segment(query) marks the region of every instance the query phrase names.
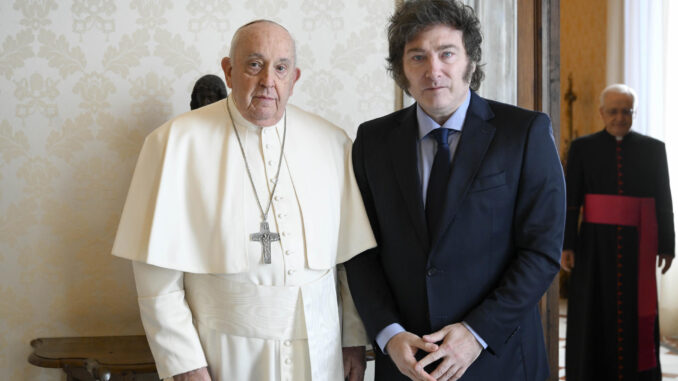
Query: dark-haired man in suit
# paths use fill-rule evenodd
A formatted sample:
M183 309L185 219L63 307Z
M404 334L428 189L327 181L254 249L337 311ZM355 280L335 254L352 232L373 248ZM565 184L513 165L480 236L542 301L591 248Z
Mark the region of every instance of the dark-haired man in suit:
M389 68L398 84L417 101L413 106L360 125L353 151L354 170L378 245L346 263L351 291L370 338L376 343L376 380L544 380L549 373L539 312L536 305L559 269L565 216L565 191L562 171L547 115L480 98L475 92L482 81L480 23L471 8L453 0L409 0L396 9L389 26Z

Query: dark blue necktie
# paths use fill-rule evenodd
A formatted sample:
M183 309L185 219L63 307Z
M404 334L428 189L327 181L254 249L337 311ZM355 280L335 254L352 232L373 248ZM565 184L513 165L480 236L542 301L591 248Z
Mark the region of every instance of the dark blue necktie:
M426 215L430 241L432 242L439 228L441 222L450 170L450 148L448 142L448 137L449 129L441 127L435 129L428 134L437 141L437 149L431 169L427 191L426 206Z

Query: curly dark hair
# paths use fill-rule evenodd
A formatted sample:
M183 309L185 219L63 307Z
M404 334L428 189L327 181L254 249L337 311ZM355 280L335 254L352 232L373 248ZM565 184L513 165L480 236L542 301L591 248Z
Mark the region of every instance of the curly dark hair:
M410 0L402 3L396 10L391 18L388 28L389 54L387 68L398 85L409 94L409 83L404 73L403 60L405 45L424 29L436 25L447 25L463 32L462 40L464 47L469 58L469 65L464 76L464 80L469 83L472 90L477 91L484 77L484 73L480 62L482 54L481 50L482 36L480 28L480 22L472 8L456 0Z

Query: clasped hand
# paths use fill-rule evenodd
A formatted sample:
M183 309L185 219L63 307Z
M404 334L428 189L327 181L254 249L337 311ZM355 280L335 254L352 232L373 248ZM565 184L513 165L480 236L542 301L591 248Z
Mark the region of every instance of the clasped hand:
M477 358L482 350L482 346L465 326L459 322L444 327L440 330L431 334L420 337L409 332L401 332L389 340L386 347L387 352L401 373L416 381L454 381L459 379ZM429 374L423 368L438 360L442 360L435 370ZM419 349L429 353L417 362L415 355Z

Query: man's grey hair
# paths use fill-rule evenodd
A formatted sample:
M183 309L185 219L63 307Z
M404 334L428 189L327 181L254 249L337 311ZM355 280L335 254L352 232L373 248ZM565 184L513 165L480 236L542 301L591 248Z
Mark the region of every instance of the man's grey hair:
M609 93L616 93L628 95L632 97L633 103L633 107L634 111L636 109L637 97L636 92L630 87L624 84L613 84L608 86L601 92L600 97L600 107L604 107L604 102L605 96Z
M287 32L292 42L293 56L293 64L296 68L297 57L296 50L296 42L289 30L280 24L274 21L266 19L258 19L247 23L238 28L234 34L231 43L229 51L229 56L233 61L235 53L235 49L239 41L241 31L245 28L254 24L261 23L269 23L278 26Z

